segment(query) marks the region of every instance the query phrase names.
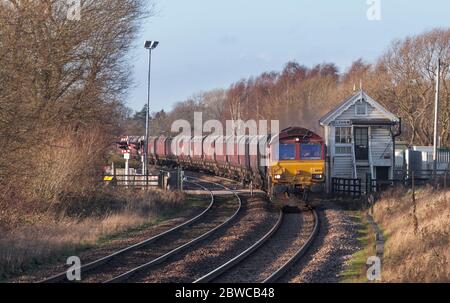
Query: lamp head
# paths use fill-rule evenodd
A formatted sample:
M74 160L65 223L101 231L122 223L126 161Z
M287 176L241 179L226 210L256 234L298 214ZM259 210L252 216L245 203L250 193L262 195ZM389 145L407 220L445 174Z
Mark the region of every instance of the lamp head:
M158 46L159 42L157 41L146 41L145 43L145 47L146 49L150 49L150 50L154 49Z

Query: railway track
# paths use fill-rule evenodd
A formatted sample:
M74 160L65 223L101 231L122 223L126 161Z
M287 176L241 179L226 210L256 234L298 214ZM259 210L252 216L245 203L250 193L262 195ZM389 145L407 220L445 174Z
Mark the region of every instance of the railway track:
M81 267L82 281L86 283L93 282L111 283L139 281L148 274L153 274L153 267L170 265L167 261L176 255L189 249L218 231L224 229L237 217L243 206L241 199L237 193L222 184L211 181L189 176L186 184L188 188L200 188L208 192L211 198L209 206L200 214L192 219L169 230L85 265ZM280 210L274 223L258 238L249 243L255 243L243 251L233 255L225 257L226 262L215 264L216 268L212 272L209 268L206 274L192 278L194 283L223 282L261 282L268 283L275 282L282 278L306 252L316 236L319 228L319 220L315 210L308 208L297 214L285 214ZM67 282L65 272L42 281L43 283L62 282ZM226 190L234 194L234 199L213 196L213 191Z
M193 282L196 283L209 283L213 282L222 283L226 282L233 283L239 282L252 283L256 282L269 283L277 282L280 278L287 274L292 267L307 251L317 235L319 227L319 217L314 209L309 208L297 214L284 214L281 210L278 219L274 226L262 237L250 247L226 263ZM299 224L302 228L298 228Z
M318 213L313 209L309 209L314 219L312 231L306 240L290 258L280 267L262 282L264 283L273 283L278 281L282 277L288 273L295 263L299 261L307 252L310 247L317 236L318 235L320 223Z
M164 262L184 250L205 239L232 222L241 210L242 203L238 195L235 195L236 199L224 199L223 203L218 202L219 199L213 195L212 189L205 186L207 184L223 190L227 188L220 184L202 180L192 177L187 177L190 178L186 183L196 186L208 192L211 198L209 206L200 214L192 219L169 230L138 243L127 247L100 259L81 266L82 282L121 282L128 279L137 273L148 269L153 266ZM67 282L66 271L40 282L46 283Z
M256 237L245 238L244 234L235 231L229 230L214 241L191 251L187 254L180 255L173 263L163 265L137 277L133 281L151 283L161 282L194 283L225 282L235 283L240 282L263 282L268 283L277 281L286 274L297 261L305 254L317 235L319 226L319 221L315 210L307 208L300 214L285 214L280 210L265 231ZM254 272L266 268L266 272L258 277L249 275L242 279L242 275L247 272ZM285 251L284 255L274 253L274 248L284 251L289 244L289 250ZM223 244L228 248L222 249L216 247ZM237 237L242 240L229 240ZM272 261L274 266L267 267ZM252 231L255 236L258 232ZM249 248L248 243L253 243ZM236 225L234 229L240 229ZM262 259L261 254L265 255Z

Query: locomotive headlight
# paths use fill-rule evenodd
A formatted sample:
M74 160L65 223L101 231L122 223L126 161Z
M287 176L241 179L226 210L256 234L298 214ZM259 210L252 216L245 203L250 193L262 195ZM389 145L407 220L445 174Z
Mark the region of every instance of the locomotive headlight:
M312 177L312 179L319 180L323 179L323 174L313 174Z
M274 176L276 180L279 180L283 177L279 174L277 174Z

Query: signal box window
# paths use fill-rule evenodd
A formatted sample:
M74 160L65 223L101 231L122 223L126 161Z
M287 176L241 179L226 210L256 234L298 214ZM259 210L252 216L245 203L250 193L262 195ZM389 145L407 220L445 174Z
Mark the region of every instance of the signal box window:
M280 160L295 160L296 158L296 148L295 144L280 144L279 151Z
M335 153L338 154L344 154L346 155L351 154L352 150L351 146L336 146L335 149Z
M335 143L338 144L348 144L352 143L352 138L351 131L352 133L351 127L337 127L335 130Z
M360 103L356 104L356 115L359 116L366 116L367 114L367 104L365 103Z
M302 144L301 147L301 159L304 160L318 160L322 159L322 146L319 144Z

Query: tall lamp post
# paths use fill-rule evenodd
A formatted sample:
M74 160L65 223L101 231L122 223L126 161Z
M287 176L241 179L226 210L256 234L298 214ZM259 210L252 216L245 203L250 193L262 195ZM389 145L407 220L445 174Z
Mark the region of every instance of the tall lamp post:
M433 149L433 177L436 178L437 176L437 156L438 134L438 130L439 106L440 84L441 61L439 57L437 65L436 78L435 104L434 113L434 128Z
M433 175L436 180L437 176L437 163L438 149L437 151L439 138L438 136L439 130L438 132L439 114L440 89L441 75L441 67L445 67L448 68L447 64L443 62L441 58L440 59L439 57L437 66L436 85L435 107L434 109L435 113L434 118L434 127L433 150Z
M150 107L150 91L151 87L150 83L151 77L151 60L152 50L156 48L160 42L156 41L146 41L145 44L145 48L149 50L149 57L148 78L148 98L147 102L146 121L146 128L144 146L144 157L143 174L147 176L148 176L149 173L148 168L148 155L149 133L149 129Z

